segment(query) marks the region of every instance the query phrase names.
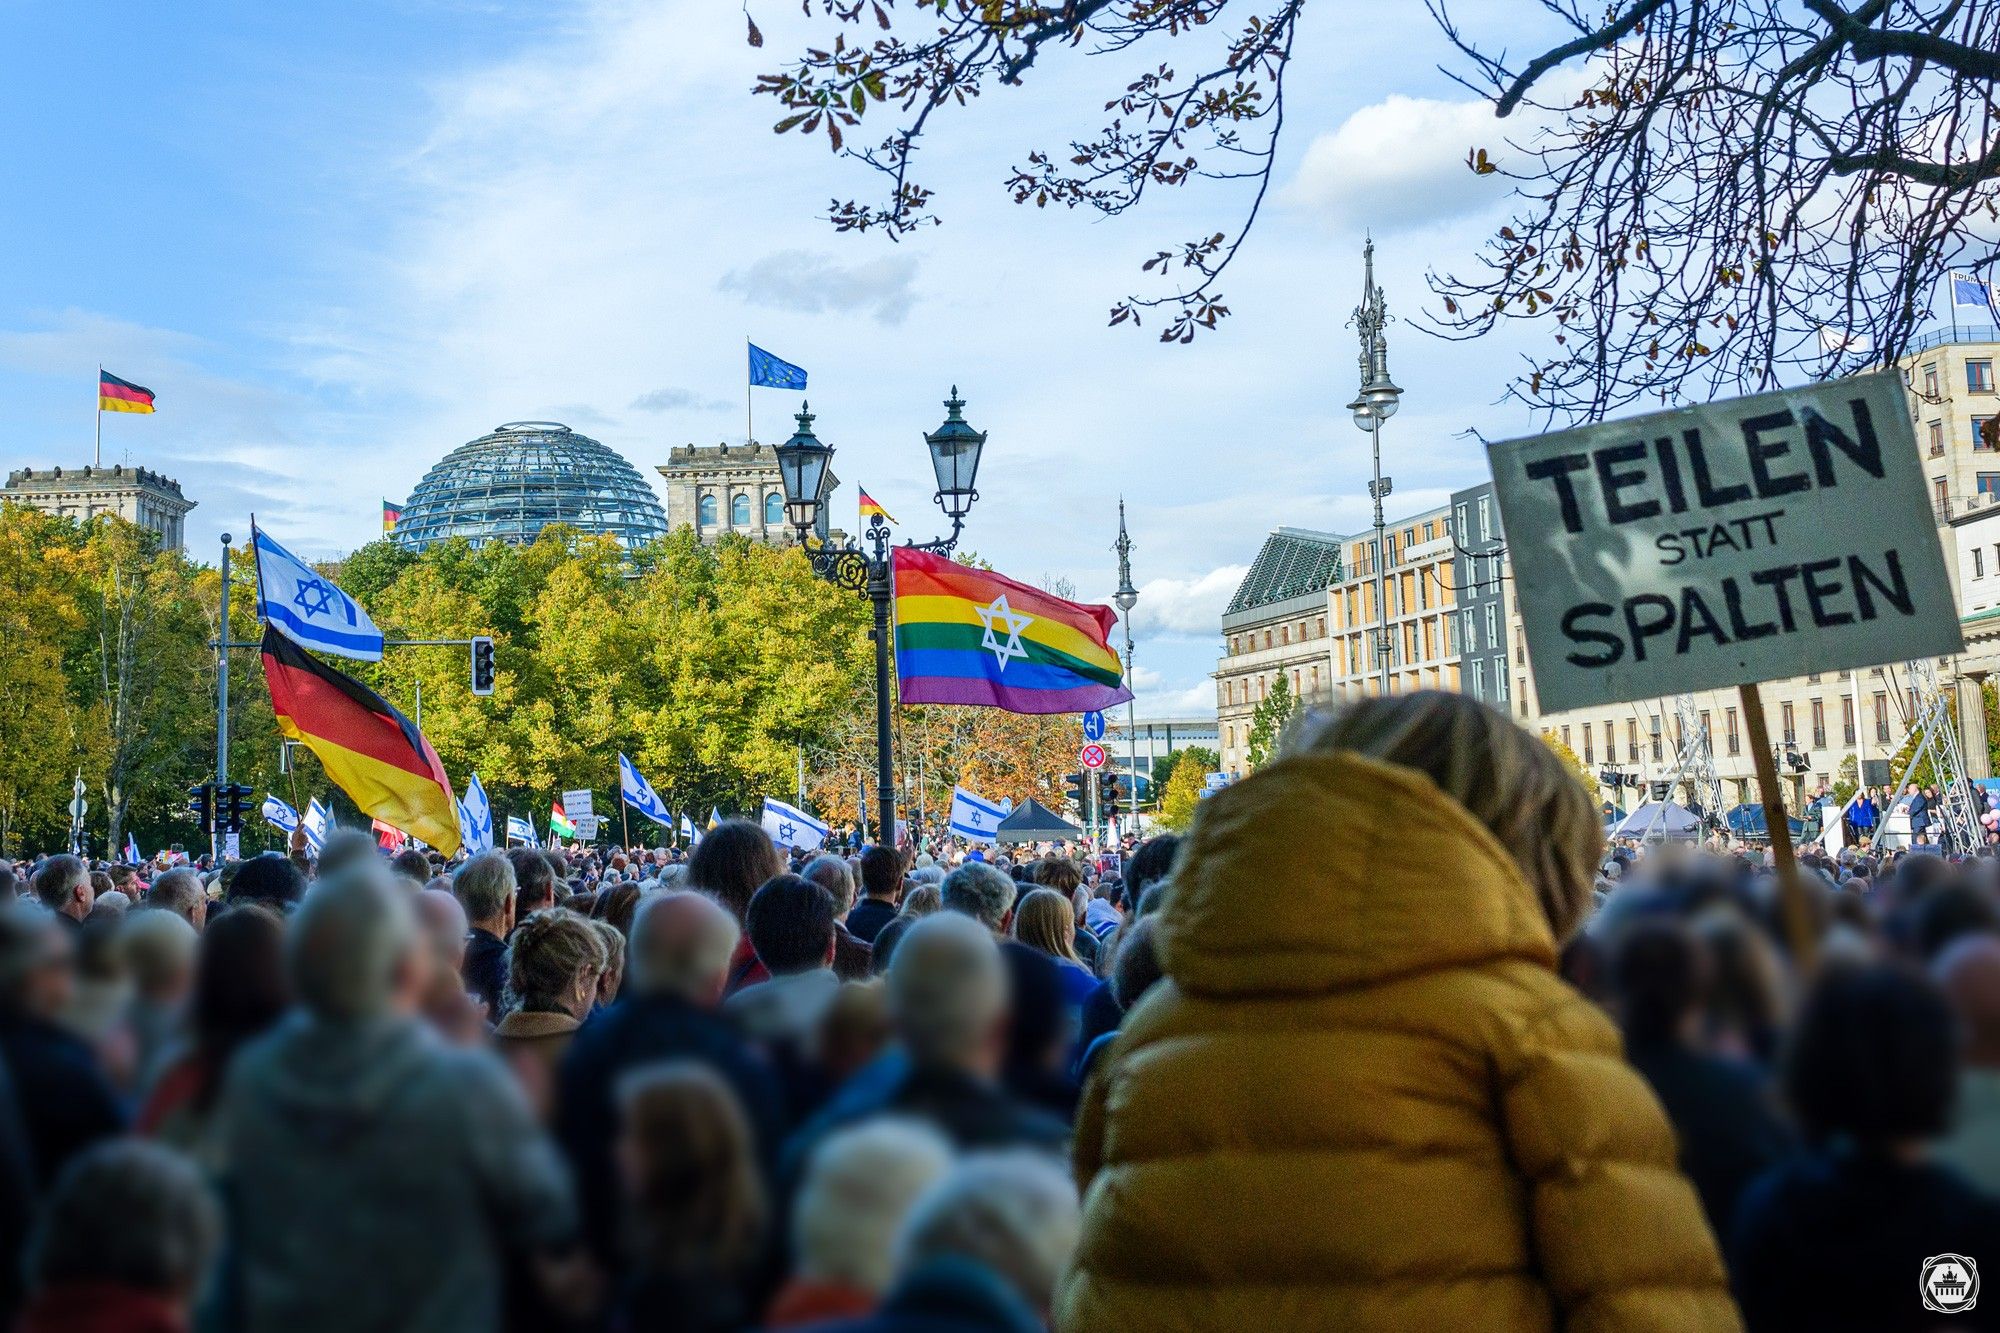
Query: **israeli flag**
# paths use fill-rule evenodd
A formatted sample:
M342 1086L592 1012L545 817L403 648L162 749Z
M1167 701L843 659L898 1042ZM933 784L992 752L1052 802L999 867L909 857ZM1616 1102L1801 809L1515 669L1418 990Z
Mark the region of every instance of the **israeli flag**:
M763 803L761 825L776 845L782 848L816 849L823 844L829 833L828 826L796 807L767 796Z
M681 814L679 821L679 830L680 836L692 842L698 839L698 835L692 820L687 814Z
M272 794L268 794L263 802L261 813L266 822L288 835L297 829L299 821L298 813L284 801Z
M507 823L507 836L510 843L519 842L531 847L538 847L539 843L534 827L528 819L522 816L509 816Z
M807 371L779 358L753 344L748 344L749 381L752 386L796 390L804 390L807 386Z
M950 814L950 827L953 834L968 841L991 842L996 840L997 828L1008 812L998 805L958 785L954 790Z
M494 849L493 815L489 800L476 773L471 775L464 799L460 804L463 841L470 856Z
M383 657L384 638L365 611L333 583L275 542L253 524L253 547L256 557L259 614L272 626L303 648L356 660L378 661Z
M621 785L621 797L625 804L657 823L668 828L673 827L673 818L645 778L636 769L624 754L618 755Z
M136 842L135 836L128 832L128 836L125 853L127 863L135 866L141 864L143 860Z
M311 800L303 822L308 850L316 856L323 848L327 836L333 825L332 812L315 797Z

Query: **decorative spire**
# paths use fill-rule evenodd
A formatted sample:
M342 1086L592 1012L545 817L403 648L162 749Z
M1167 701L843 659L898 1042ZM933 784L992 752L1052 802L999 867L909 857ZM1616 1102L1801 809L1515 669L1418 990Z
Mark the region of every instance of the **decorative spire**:
M1131 578L1130 555L1133 546L1127 530L1124 503L1121 495L1119 502L1119 532L1114 548L1119 558L1119 587L1114 597L1115 603L1128 612L1136 602L1138 595Z

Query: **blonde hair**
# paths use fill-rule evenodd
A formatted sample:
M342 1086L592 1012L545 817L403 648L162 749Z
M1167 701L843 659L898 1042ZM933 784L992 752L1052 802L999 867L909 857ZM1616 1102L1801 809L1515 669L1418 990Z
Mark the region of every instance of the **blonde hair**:
M1573 933L1587 911L1604 840L1598 813L1575 773L1545 744L1500 712L1458 693L1420 690L1410 694L1360 699L1334 712L1303 715L1286 733L1280 752L1346 751L1419 770L1491 832L1518 866L1535 894L1559 944Z
M1037 888L1026 895L1017 906L1014 923L1014 935L1019 942L1056 958L1081 963L1074 944L1075 922L1074 910L1066 893L1053 888Z
M534 1011L561 1011L562 999L581 973L589 972L594 983L606 967L606 948L592 922L567 908L555 907L533 913L522 922L512 936L509 953L509 973L506 986L507 1008Z

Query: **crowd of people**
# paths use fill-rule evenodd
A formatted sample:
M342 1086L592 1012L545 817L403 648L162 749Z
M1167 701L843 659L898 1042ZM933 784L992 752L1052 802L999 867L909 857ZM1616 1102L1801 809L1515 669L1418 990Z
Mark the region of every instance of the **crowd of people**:
M1505 716L1454 694L1416 693L1298 719L1272 763L1202 802L1191 832L1109 852L868 846L851 854L783 852L752 822L722 822L688 853L511 849L444 861L342 831L315 857L268 853L215 868L99 865L62 853L0 863L0 1244L0 1309L23 1332L821 1329L849 1333L1026 1333L1030 1330L1899 1329L2000 1326L2000 1305L1938 1259L2000 1262L2000 859L1928 849L1805 857L1811 958L1794 956L1765 856L1660 845L1606 850L1601 819L1573 772Z

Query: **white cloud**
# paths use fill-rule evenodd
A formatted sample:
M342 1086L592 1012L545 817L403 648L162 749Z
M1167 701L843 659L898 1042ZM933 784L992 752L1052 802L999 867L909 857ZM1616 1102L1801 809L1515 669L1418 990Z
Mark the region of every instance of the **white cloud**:
M843 266L823 252L787 249L759 260L745 268L729 270L718 283L718 290L742 296L753 304L802 313L866 313L879 323L892 326L903 323L915 299L912 288L917 266L914 256L893 255Z
M732 408L733 404L720 399L703 396L683 388L660 388L638 395L630 405L632 410L650 412L666 412L679 410L718 411Z
M1280 203L1313 214L1329 228L1346 231L1369 227L1384 230L1427 224L1481 211L1509 197L1508 185L1499 175L1475 176L1464 160L1471 149L1484 146L1496 160L1508 156L1502 133L1520 128L1497 121L1490 104L1479 100L1456 102L1392 94L1382 101L1356 110L1334 130L1318 135L1307 148L1296 174L1280 191Z
M1148 689L1140 687L1134 689L1136 710L1140 718L1213 717L1216 712L1215 685L1208 680L1181 688Z
M1248 565L1230 564L1201 575L1187 578L1158 578L1143 583L1131 616L1135 635L1219 638L1222 611L1247 573Z

